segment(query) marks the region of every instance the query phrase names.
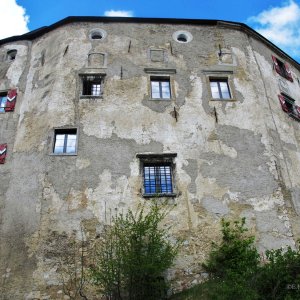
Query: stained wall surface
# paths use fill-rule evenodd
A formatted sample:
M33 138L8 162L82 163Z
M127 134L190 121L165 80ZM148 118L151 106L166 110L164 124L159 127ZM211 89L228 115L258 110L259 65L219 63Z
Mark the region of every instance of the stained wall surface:
M152 154L173 153L178 154L173 160L174 197L166 197L170 206L174 206L166 220L174 238L182 238L184 242L174 266L168 274L172 281L174 290L179 290L201 281L205 277L201 265L207 256L212 242L220 240L220 221L222 217L233 219L246 217L247 224L256 238L257 247L262 250L289 245L293 247L300 236L299 214L300 210L300 123L281 109L278 96L283 89L300 106L299 65L283 56L281 52L253 36L231 26L200 26L188 24L108 23L79 22L61 26L30 41L9 42L0 46L0 93L16 87L18 92L15 111L0 114L0 144L8 143L5 164L0 165L0 251L1 299L63 299L61 283L57 271L56 258L49 254L58 234L70 236L82 227L88 237L101 232L101 228L116 213L136 208L142 203L163 200L143 197L143 179L139 154ZM77 155L53 155L54 131L62 128L77 128ZM171 100L151 100L150 78L158 76L169 78L171 86ZM102 97L82 97L82 74L98 74L102 76ZM212 100L209 78L228 79L231 95L231 100ZM272 55L289 64L293 82L277 74L272 59ZM178 31L188 32L193 39L186 43L178 42L172 35ZM12 49L17 49L17 58L8 62L6 52ZM103 35L102 39L90 39L91 32L99 30Z

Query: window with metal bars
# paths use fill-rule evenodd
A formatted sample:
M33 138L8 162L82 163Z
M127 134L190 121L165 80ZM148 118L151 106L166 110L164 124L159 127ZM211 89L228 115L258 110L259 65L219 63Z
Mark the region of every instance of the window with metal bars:
M154 194L152 195L159 194L172 194L173 192L172 173L172 169L170 164L144 164L143 170L144 172L144 193L147 194Z
M101 96L102 91L102 87L103 77L100 75L82 75L82 95L85 96Z
M149 198L154 197L176 197L176 190L174 177L175 175L175 165L174 160L177 155L176 153L139 153L135 155L140 159L140 171L142 176L143 182L143 190L142 188L143 197Z
M55 154L76 154L77 150L77 129L75 128L73 129L55 129L53 152Z

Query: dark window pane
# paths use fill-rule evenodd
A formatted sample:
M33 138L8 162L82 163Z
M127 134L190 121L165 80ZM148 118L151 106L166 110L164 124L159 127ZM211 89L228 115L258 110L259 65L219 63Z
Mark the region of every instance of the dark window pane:
M101 95L101 83L102 79L101 76L91 75L85 75L87 76L82 76L82 82L83 86L82 95L86 95L99 96Z

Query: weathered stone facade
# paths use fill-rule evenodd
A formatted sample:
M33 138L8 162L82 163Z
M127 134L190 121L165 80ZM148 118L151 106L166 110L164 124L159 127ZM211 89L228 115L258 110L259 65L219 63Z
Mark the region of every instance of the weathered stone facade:
M53 256L45 255L45 248L56 234L70 235L82 227L87 235L97 234L113 213L135 208L145 201L158 201L143 196L143 174L139 154L175 153L172 166L173 195L167 198L171 204L176 204L167 219L172 235L185 239L174 268L169 273L174 289L182 289L203 279L201 265L209 251L212 242L219 239L220 219L245 217L261 250L295 244L300 235L300 123L282 110L278 97L282 90L300 105L300 66L286 54L245 25L233 22L173 20L72 17L20 37L14 37L0 41L0 92L17 89L17 99L14 111L0 113L0 144L7 144L6 162L0 165L0 249L1 299L64 299ZM63 128L77 130L77 149L75 155L57 155L53 153L55 130ZM101 78L101 96L81 96L83 75L98 74ZM160 77L169 81L171 99L151 99L151 79ZM212 97L210 83L212 79L226 81L230 89L230 99L217 100ZM272 55L280 61L289 65L293 81L277 74ZM15 58L10 59L6 52L13 49L18 50ZM101 37L92 38L95 31Z

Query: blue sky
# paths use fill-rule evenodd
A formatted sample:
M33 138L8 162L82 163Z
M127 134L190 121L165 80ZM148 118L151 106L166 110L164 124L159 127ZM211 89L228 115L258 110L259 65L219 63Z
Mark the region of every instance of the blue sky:
M102 16L106 15L115 16L153 17L178 18L211 19L215 19L240 22L245 23L262 34L300 63L300 0L188 0L174 0L170 1L146 0L73 0L0 0L0 39L9 36L21 34L38 28L46 25L50 25L68 16ZM12 22L14 19L14 26L11 26Z

